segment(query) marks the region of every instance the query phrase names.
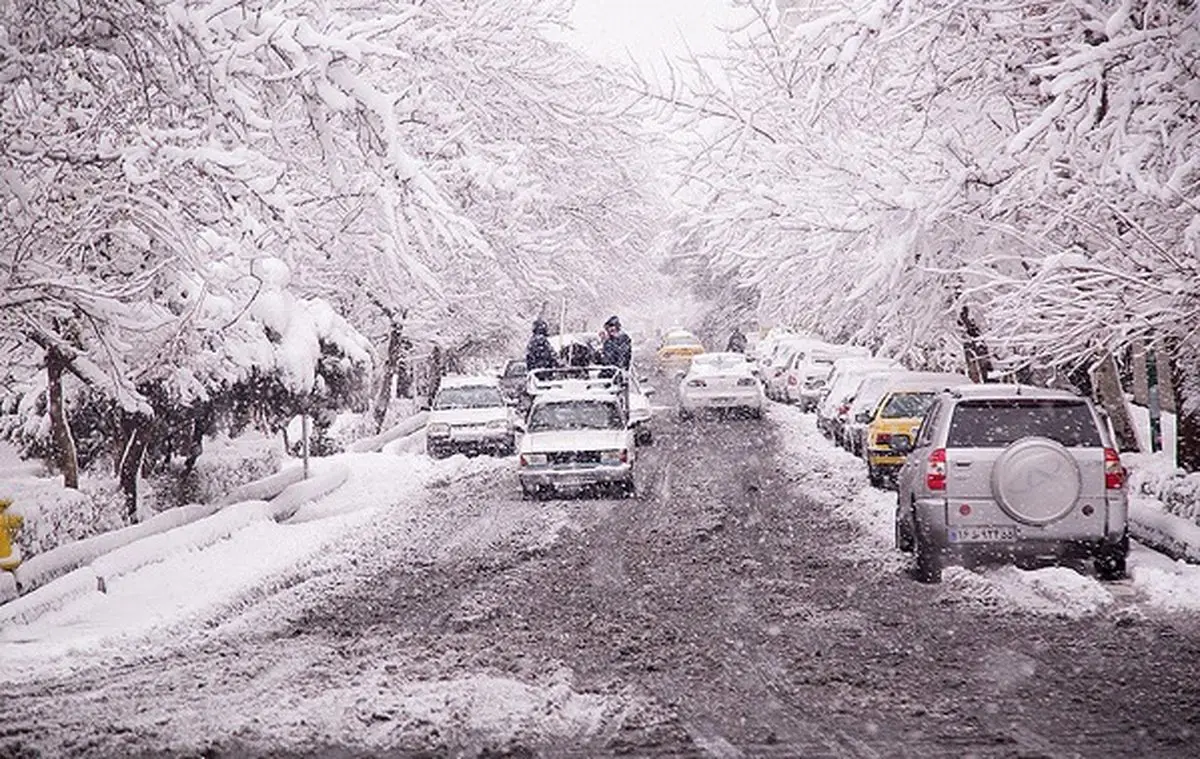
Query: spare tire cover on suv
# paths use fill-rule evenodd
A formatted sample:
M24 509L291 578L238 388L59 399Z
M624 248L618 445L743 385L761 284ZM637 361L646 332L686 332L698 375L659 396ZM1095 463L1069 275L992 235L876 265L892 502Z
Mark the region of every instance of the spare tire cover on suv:
M1081 474L1073 455L1057 441L1041 437L1024 437L1010 444L994 463L991 475L991 484L993 496L1003 510L1016 520L1029 525L1044 525L1062 518L1072 510L1080 495L1082 487Z

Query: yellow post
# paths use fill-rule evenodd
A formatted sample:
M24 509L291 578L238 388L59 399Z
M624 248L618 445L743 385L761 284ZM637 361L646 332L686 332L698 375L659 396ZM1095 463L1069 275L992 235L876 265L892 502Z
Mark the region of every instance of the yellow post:
M11 500L5 499L0 499L0 570L14 570L21 562L20 550L15 541L17 533L23 523L23 518L17 515L5 513L12 504Z

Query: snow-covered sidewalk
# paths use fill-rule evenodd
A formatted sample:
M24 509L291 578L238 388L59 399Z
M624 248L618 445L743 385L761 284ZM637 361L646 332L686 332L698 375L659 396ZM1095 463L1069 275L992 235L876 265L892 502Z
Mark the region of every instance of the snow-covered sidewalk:
M942 592L957 595L955 600L1058 616L1079 617L1109 611L1140 613L1154 611L1200 611L1200 567L1172 558L1135 542L1129 560L1130 579L1109 584L1063 566L1024 570L1013 567L998 567L973 571L954 566L946 568ZM835 446L818 431L814 417L791 407L772 403L768 418L782 427L798 489L801 493L833 508L840 516L863 527L861 540L845 549L865 561L873 561L896 572L907 566L909 559L894 548L895 492L870 487L862 460Z
M511 466L510 460L456 457L435 463L422 453L349 453L330 458L326 466L349 469L345 483L329 494L298 506L291 518L281 523L272 518L271 505L261 501L246 501L188 525L140 540L121 549L131 565L98 587L94 575L83 579L63 577L18 602L44 591L54 602L38 604L23 614L10 614L0 627L0 669L7 671L69 655L103 650L106 656L135 655L145 637L182 631L224 609L248 604L313 571L305 566L321 559L327 548L381 517L400 518L423 500L425 490L435 481L487 468ZM57 583L72 584L67 590L52 588ZM221 525L209 527L213 519L223 520ZM98 562L109 561L111 554L99 557Z

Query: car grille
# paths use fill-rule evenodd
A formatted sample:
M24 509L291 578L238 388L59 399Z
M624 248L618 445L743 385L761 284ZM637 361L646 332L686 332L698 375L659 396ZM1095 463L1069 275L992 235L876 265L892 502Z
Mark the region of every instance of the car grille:
M600 451L573 451L571 452L553 452L548 454L548 460L552 465L575 464L598 464L600 461Z

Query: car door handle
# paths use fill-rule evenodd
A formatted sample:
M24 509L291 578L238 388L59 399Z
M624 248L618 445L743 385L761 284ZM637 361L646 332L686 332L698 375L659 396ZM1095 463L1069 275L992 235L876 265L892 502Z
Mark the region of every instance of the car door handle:
M973 462L970 460L956 460L953 464L957 467L961 467L963 468L971 466Z

